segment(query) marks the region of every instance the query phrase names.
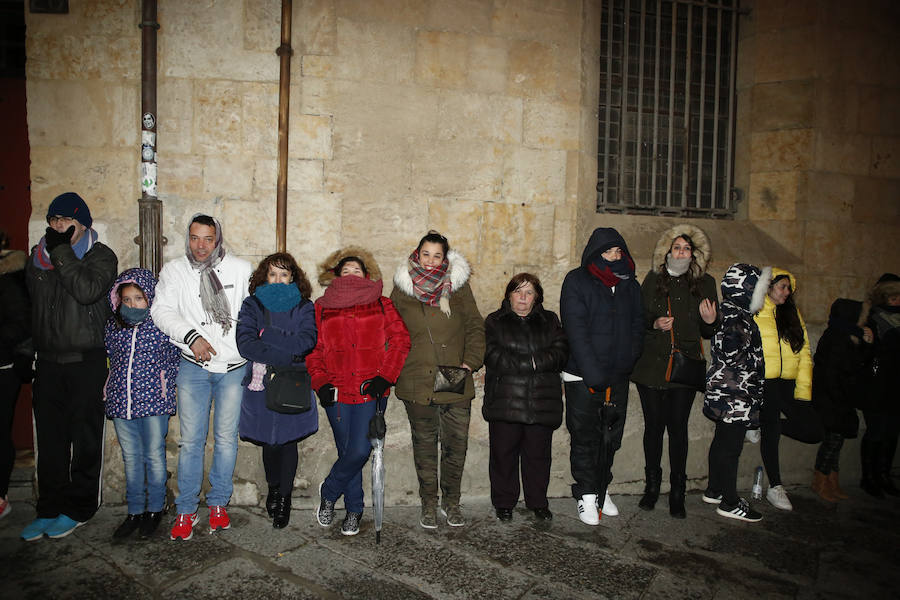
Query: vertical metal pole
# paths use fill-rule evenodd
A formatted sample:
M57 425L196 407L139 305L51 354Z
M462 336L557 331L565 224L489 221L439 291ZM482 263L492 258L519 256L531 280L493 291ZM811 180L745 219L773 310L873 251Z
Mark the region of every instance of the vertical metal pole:
M669 92L668 135L666 187L666 206L671 208L672 202L673 149L674 143L675 114L674 112L676 68L677 52L677 13L678 3L672 3L671 38L671 56L669 82Z
M699 109L699 126L698 141L697 168L696 175L697 179L696 186L695 206L699 208L702 204L702 199L703 167L705 119L706 85L706 66L707 44L707 8L704 4L702 8L702 22L701 45L700 49L701 65L700 91L698 103Z
M682 168L682 208L688 208L689 171L691 154L690 140L691 122L691 106L690 102L692 37L692 20L693 6L687 5L686 34L685 80L684 119L684 146L685 150Z
M612 87L612 71L613 31L614 11L613 0L606 0L608 9L607 12L608 17L607 21L607 37L606 104L605 117L606 129L604 137L604 157L603 161L604 175L604 180L603 199L604 203L609 203L609 144L611 132L611 125L610 121L611 115ZM620 129L622 125L621 120L622 110L620 107ZM617 152L621 153L624 150L620 147Z
M656 5L655 49L654 64L654 98L653 121L652 128L653 132L652 161L650 187L650 205L656 207L656 189L658 158L658 135L659 131L658 127L659 113L659 82L660 60L661 32L662 9L661 0L657 0Z
M141 71L142 91L141 113L142 117L141 144L141 181L142 195L139 201L139 234L135 241L139 246L139 260L142 267L158 274L162 263L162 247L165 241L162 235L161 214L163 205L158 198L157 185L157 161L156 157L157 137L157 31L160 27L157 21L157 0L142 0L142 20L139 26L142 31L142 67Z
M292 54L291 42L292 0L282 0L281 35L281 44L275 53L280 57L279 109L278 118L278 163L277 186L276 221L276 252L286 252L286 216L287 194L288 158L290 79L290 62Z
M645 0L641 0L640 7L639 61L638 74L638 90L636 136L635 161L635 193L634 204L640 207L641 177L643 171L641 163L642 129L643 95L644 71L645 19L646 21L646 11Z
M721 39L722 27L722 9L716 11L716 43L715 66L715 83L714 90L715 96L714 103L713 132L712 149L713 155L711 177L711 197L710 208L720 208L720 202L716 199L720 196L716 193L718 188L717 178L718 172L718 158L720 155L718 143L719 134L720 108L720 91L721 75L720 71L721 63L721 49L722 43Z
M732 156L734 141L733 137L734 133L735 104L736 86L734 80L736 76L736 41L738 33L738 27L737 20L738 12L735 7L731 12L731 23L730 56L731 63L729 87L729 96L728 119L725 163L726 173L726 180L724 194L727 199L726 207L730 210L734 210L732 203L731 193L733 172Z
M630 22L630 0L624 0L623 15L624 28L623 30L622 87L621 93L623 97L621 105L620 121L618 145L619 179L618 183L619 199L619 204L630 202L626 192L626 174L627 152L625 131L628 111L628 95L629 83L628 79L629 67L629 44ZM633 202L633 195L630 201Z

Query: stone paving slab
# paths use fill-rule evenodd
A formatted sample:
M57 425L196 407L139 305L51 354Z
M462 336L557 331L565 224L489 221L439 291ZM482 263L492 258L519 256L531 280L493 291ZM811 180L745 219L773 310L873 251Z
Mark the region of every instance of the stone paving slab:
M897 598L900 576L895 566L900 534L894 515L900 503L896 498L876 500L851 487L852 498L835 506L820 502L805 488L790 489L794 512L780 512L762 501L755 504L765 517L758 525L723 519L695 493L687 497L687 520L671 519L665 495L653 512L638 510L638 496L616 496L621 516L605 516L598 527L587 527L577 519L573 499L551 499L552 523L538 522L523 506L515 510L512 523L499 523L487 502L463 504L468 526L427 531L418 526L419 508L387 507L381 545L376 545L370 509L366 511L359 536L341 536L338 520L330 529L318 526L313 510L294 510L289 527L275 531L263 508L231 508L232 529L208 534L204 507L191 541L169 542L170 515L153 538L113 541L111 535L126 514L123 506L103 506L94 519L66 538L25 543L17 536L34 515L29 487L13 486L10 495L14 511L0 522L0 599L60 598L199 599L245 598L348 599L483 599L550 600L602 598L678 599L789 598Z

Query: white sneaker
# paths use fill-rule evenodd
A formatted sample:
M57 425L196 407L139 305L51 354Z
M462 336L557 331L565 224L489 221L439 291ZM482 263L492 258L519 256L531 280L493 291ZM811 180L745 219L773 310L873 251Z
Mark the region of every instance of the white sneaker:
M766 494L766 498L770 504L781 510L791 511L793 507L782 485L778 485L773 487L769 487Z
M581 521L591 526L599 525L600 521L600 515L597 509L597 494L585 494L577 502L578 515Z
M745 434L745 439L751 443L756 444L760 442L761 438L761 433L760 429L748 429Z
M619 516L619 511L617 507L613 502L608 492L607 492L605 496L604 502L602 508L602 514L609 516Z

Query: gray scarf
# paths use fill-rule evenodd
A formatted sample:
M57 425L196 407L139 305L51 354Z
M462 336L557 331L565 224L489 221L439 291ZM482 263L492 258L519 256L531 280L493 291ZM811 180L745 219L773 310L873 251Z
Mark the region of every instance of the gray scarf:
M670 276L677 277L682 275L687 272L691 262L691 257L676 259L670 254L666 256L666 268Z
M207 259L203 261L197 261L192 254L190 247L190 222L185 240L185 248L186 256L192 268L200 271L200 295L203 309L211 316L213 321L222 327L223 333L227 334L232 326L230 305L221 283L215 272L215 267L220 264L226 253L224 248L221 226L218 220L213 218L216 234L215 247ZM192 217L191 222L198 216L203 214L199 213Z

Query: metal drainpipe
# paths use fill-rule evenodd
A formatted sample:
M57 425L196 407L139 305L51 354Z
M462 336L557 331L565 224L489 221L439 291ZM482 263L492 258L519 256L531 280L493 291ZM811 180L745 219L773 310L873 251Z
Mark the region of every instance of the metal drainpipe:
M160 27L157 21L157 0L142 0L142 20L139 26L142 31L142 99L141 112L142 116L141 145L141 183L142 195L139 201L139 234L134 241L140 248L140 265L158 275L162 262L162 247L167 241L162 235L161 216L162 204L157 195L157 159L156 155L157 139L157 31Z
M282 0L281 39L281 44L275 53L280 57L279 111L278 134L278 163L277 186L276 221L276 252L286 252L286 218L287 196L289 119L290 77L290 60L293 52L291 46L292 0Z

